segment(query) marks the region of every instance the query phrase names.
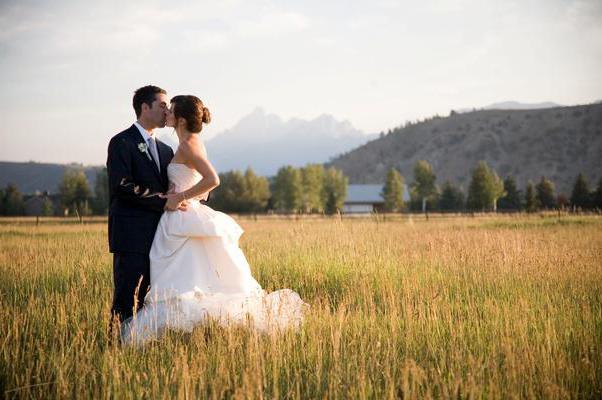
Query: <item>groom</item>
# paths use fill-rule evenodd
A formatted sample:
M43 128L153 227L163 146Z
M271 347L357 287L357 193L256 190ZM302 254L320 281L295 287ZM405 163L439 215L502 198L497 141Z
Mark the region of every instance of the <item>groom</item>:
M114 293L111 311L111 335L119 335L119 324L133 315L134 311L141 308L150 283L150 268L149 253L157 226L166 205L166 200L155 194L168 192L167 166L173 157L173 150L167 145L155 139L154 129L165 127L168 105L168 99L165 90L155 86L147 86L137 89L132 100L137 119L132 126L114 136L110 141L108 148L107 168L109 181L109 204L108 234L110 251L113 255L113 269ZM181 203L177 209L186 210L186 203Z

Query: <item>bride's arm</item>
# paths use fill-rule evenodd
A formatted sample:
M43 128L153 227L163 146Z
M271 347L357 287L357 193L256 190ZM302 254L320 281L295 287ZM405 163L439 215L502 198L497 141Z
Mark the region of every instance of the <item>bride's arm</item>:
M201 146L200 147L201 153L204 158L208 160L206 149L202 141L197 141L199 142ZM207 201L209 197L209 194L214 188L203 194L204 195L199 196L199 200ZM218 180L218 186L219 184L219 178Z
M205 196L212 190L219 186L220 182L219 177L213 166L209 161L206 155L206 151L201 141L197 139L181 143L179 149L184 157L203 177L197 184L184 191L168 196L168 208L180 202L194 197Z

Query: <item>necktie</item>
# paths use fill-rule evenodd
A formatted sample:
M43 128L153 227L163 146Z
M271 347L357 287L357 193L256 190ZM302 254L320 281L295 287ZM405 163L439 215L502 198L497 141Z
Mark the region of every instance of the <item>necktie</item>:
M156 164L159 171L160 171L160 163L157 148L156 142L154 137L150 137L148 140L148 143L151 154Z

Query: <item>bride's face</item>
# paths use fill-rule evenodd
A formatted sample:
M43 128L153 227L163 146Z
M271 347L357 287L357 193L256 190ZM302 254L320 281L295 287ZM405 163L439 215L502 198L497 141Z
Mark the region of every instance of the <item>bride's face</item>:
M166 120L166 126L169 127L175 127L176 124L175 123L174 108L174 104L172 103L167 111Z

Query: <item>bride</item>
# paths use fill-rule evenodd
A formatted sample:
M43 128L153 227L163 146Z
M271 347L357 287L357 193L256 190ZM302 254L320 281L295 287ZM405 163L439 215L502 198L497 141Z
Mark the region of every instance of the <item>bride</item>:
M219 177L209 161L203 144L198 137L203 125L211 121L210 112L196 96L185 95L173 97L165 125L174 127L179 139L179 146L168 168L168 175L173 193L166 195L167 200L166 209L173 210L182 202L189 201L186 211L166 211L161 217L150 252L150 289L145 298L145 306L123 325L122 338L124 343L141 344L158 337L168 328L187 331L210 318L221 324L248 324L261 331L270 331L299 326L307 306L295 292L289 289L280 290L267 294L253 277L246 259L237 243L244 230L229 216L200 203L198 199L207 199L208 193L219 185Z

